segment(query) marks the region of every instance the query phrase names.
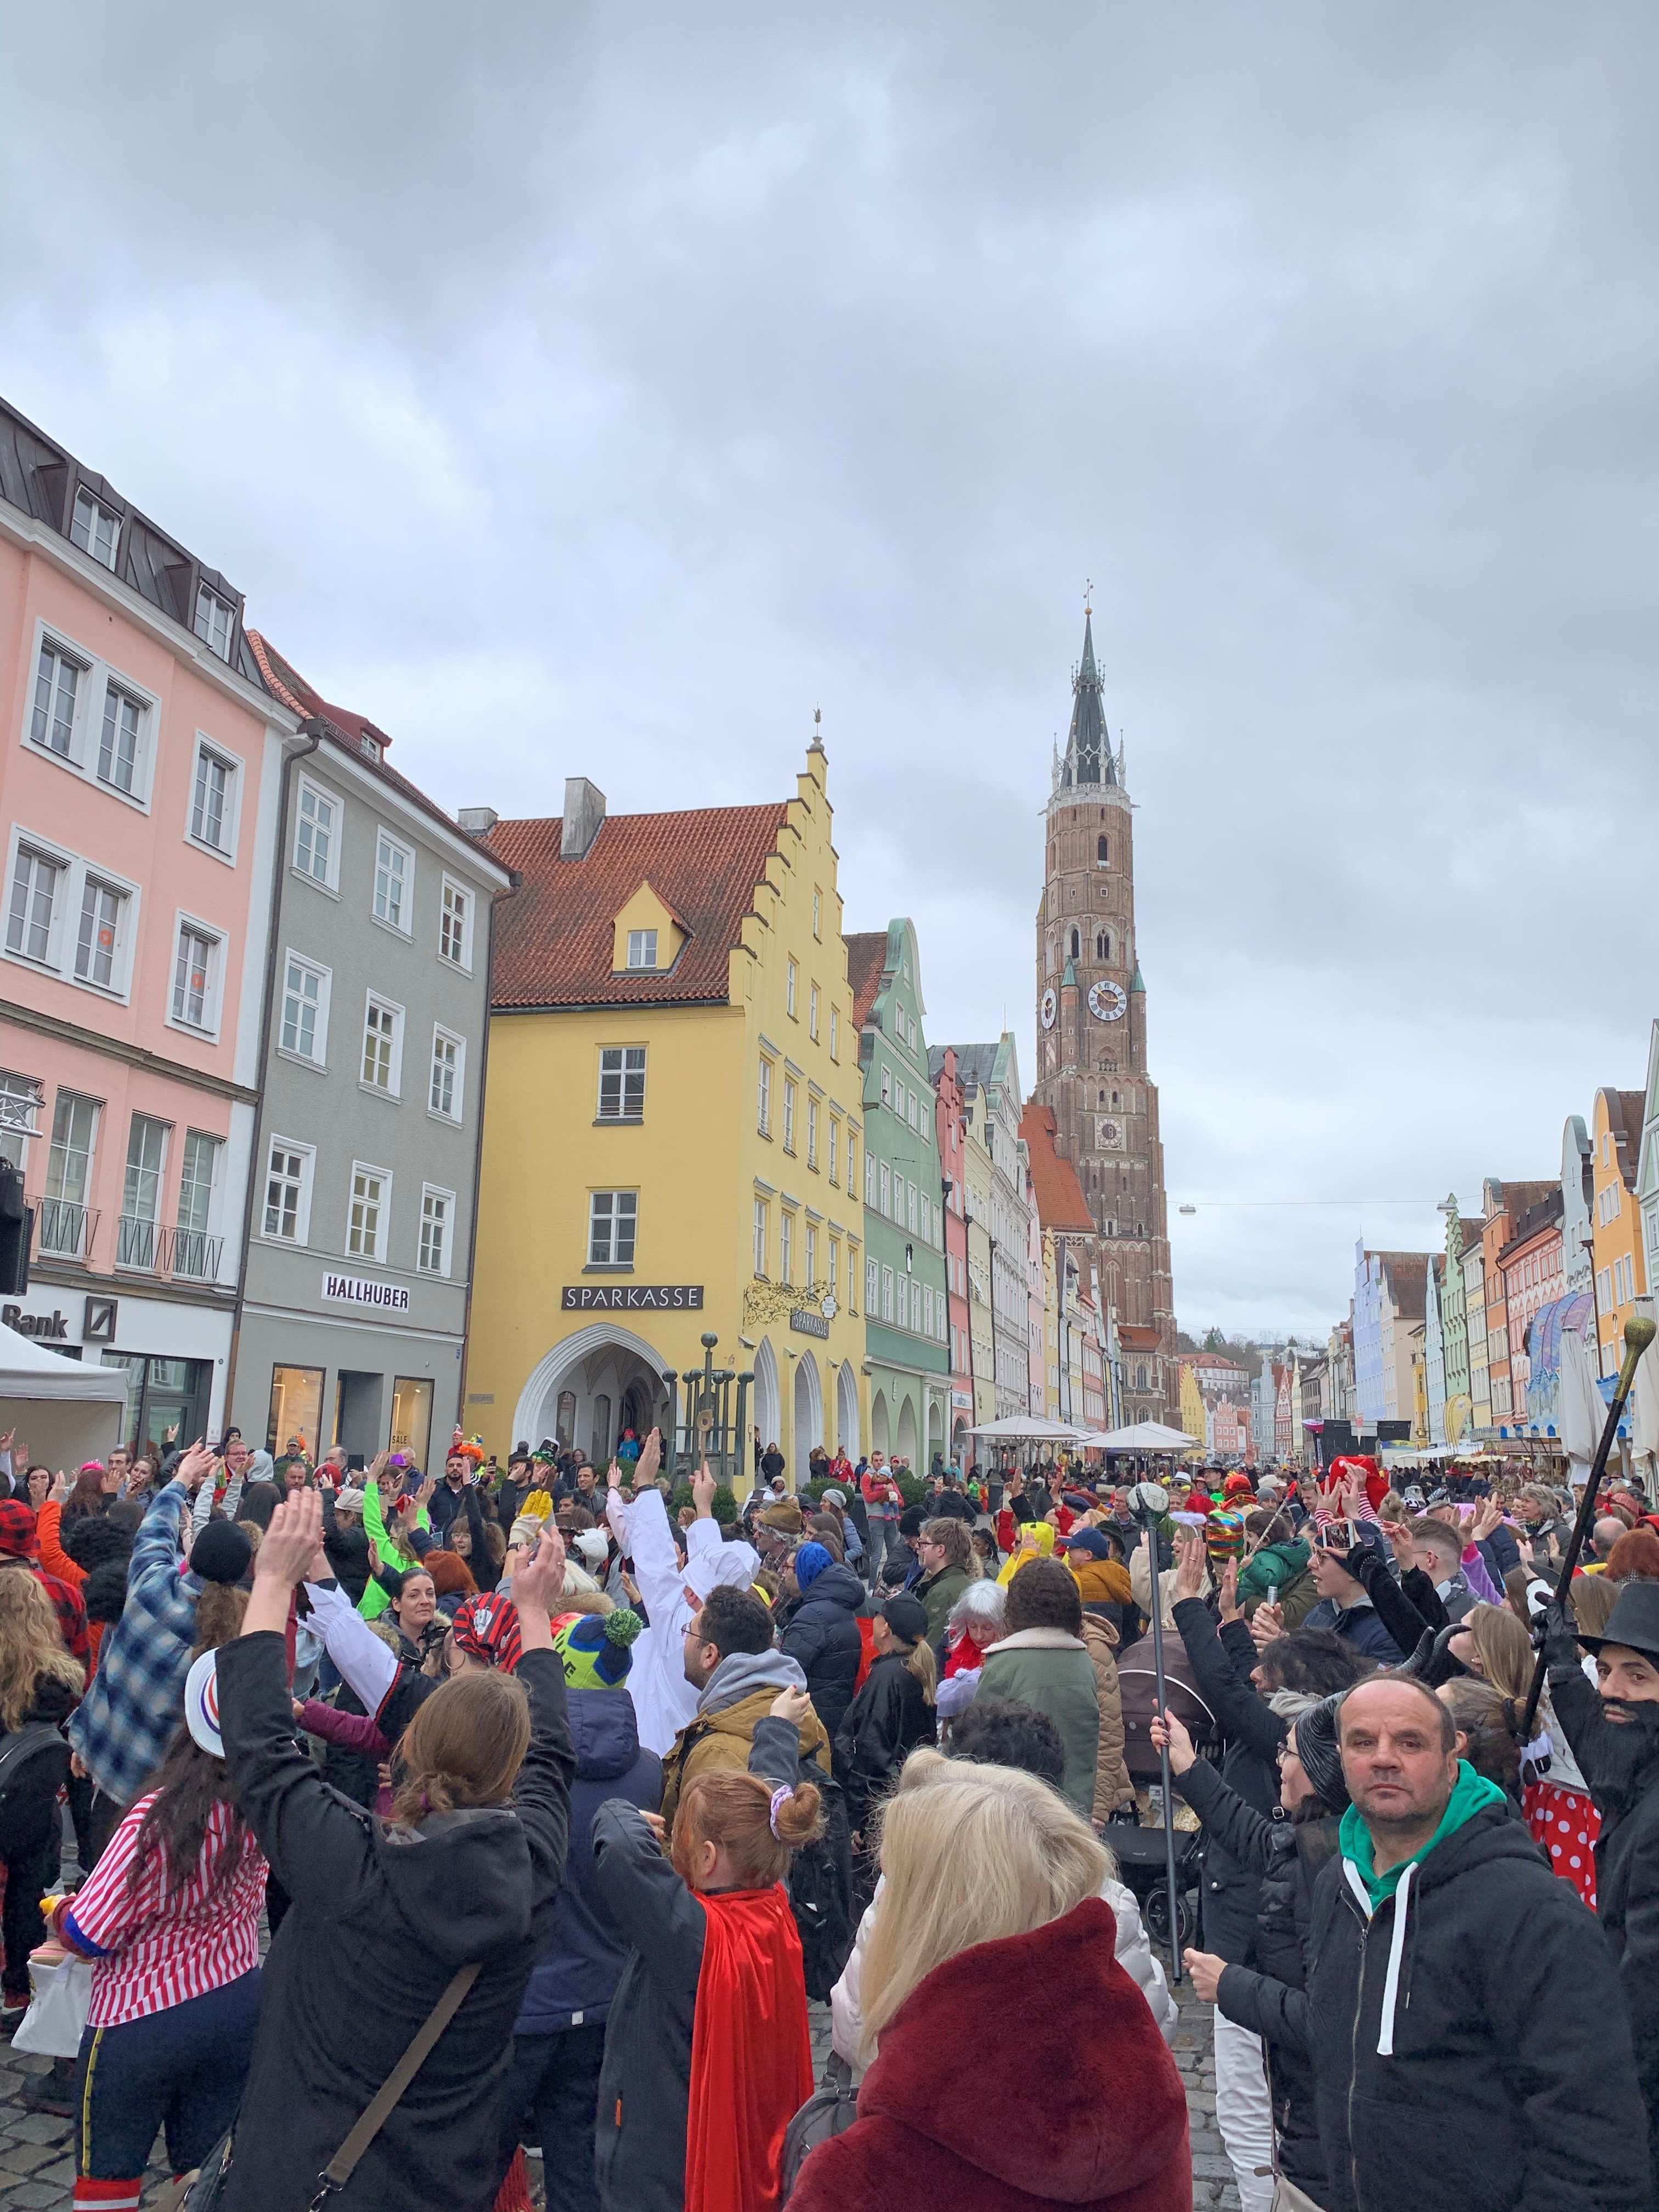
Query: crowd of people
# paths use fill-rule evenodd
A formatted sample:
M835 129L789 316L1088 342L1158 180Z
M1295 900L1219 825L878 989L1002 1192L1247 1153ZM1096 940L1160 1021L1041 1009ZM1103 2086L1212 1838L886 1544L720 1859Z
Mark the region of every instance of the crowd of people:
M1627 1484L1606 1490L1580 1571L1557 1601L1575 1498L1468 1470L1424 1493L1356 1459L1310 1479L1208 1470L1172 1483L1158 1516L1079 1468L916 1477L884 1457L823 1459L799 1490L765 1450L740 1504L704 1469L677 1492L655 1433L629 1434L606 1470L551 1443L496 1466L457 1433L442 1467L249 1451L239 1436L50 1471L0 1437L0 2001L15 2030L39 1972L78 1960L87 2011L78 2057L35 2093L74 2117L76 2206L137 2207L157 2141L192 2203L225 2208L527 2207L532 2152L555 2212L756 2212L774 2206L1013 2212L1045 2203L1188 2212L1194 2186L1173 1995L1143 1917L1162 1858L1135 1847L1146 1826L1179 1827L1200 1915L1182 1969L1214 2016L1217 2119L1245 2212L1655 2206L1659 2070L1659 1518ZM834 2057L815 2083L808 2002L829 2004Z

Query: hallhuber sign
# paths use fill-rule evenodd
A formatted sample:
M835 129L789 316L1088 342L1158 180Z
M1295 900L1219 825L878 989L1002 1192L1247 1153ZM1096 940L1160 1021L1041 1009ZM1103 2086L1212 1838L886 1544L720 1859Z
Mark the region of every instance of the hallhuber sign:
M322 1294L325 1298L400 1312L408 1311L410 1301L408 1287L392 1283L326 1272L323 1279Z
M691 1310L703 1308L704 1285L649 1285L629 1284L575 1284L563 1287L562 1304L563 1310Z

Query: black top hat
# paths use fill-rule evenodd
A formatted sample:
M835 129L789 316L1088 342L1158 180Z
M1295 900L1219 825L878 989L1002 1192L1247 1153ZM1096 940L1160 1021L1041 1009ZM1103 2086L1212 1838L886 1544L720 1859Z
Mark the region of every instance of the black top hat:
M1607 1645L1625 1646L1659 1662L1659 1583L1632 1581L1623 1584L1601 1636L1580 1636L1577 1639L1583 1648L1595 1654Z

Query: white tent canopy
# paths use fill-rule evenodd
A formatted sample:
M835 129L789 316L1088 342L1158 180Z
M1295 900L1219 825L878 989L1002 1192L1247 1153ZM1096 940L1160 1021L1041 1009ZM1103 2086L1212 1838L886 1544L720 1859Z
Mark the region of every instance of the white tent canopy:
M12 1429L33 1461L66 1469L104 1454L118 1441L126 1401L126 1379L122 1370L77 1362L6 1328L0 1328L0 1431Z
M1203 1453L1203 1442L1185 1431L1149 1420L1114 1431L1088 1434L1079 1439L1085 1446L1109 1451L1158 1454Z
M1075 1444L1088 1440L1079 1429L1034 1415L1008 1416L970 1431L975 1437L991 1441L1013 1442L1018 1440L1043 1441Z

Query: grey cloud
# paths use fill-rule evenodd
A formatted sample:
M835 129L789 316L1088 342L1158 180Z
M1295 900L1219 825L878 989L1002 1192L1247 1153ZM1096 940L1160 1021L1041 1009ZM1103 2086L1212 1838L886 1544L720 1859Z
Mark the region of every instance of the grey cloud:
M1173 1198L1473 1196L1482 1172L1546 1173L1596 1083L1638 1081L1653 1000L1654 659L1655 29L1633 4L1569 19L1541 5L1229 8L847 8L809 24L763 9L313 7L193 21L145 0L112 15L43 9L10 27L18 103L0 157L9 252L0 315L9 394L246 586L255 616L324 689L392 727L402 765L446 802L556 807L566 772L595 773L619 809L785 790L822 704L851 924L907 906L921 929L933 1035L985 1035L1007 1013L1032 1067L1032 929L1050 739L1066 726L1085 576L1136 802L1139 928ZM1234 1209L1173 1220L1181 1314L1314 1328L1346 1304L1356 1217ZM1390 1208L1364 1218L1372 1242L1429 1242L1436 1217Z

